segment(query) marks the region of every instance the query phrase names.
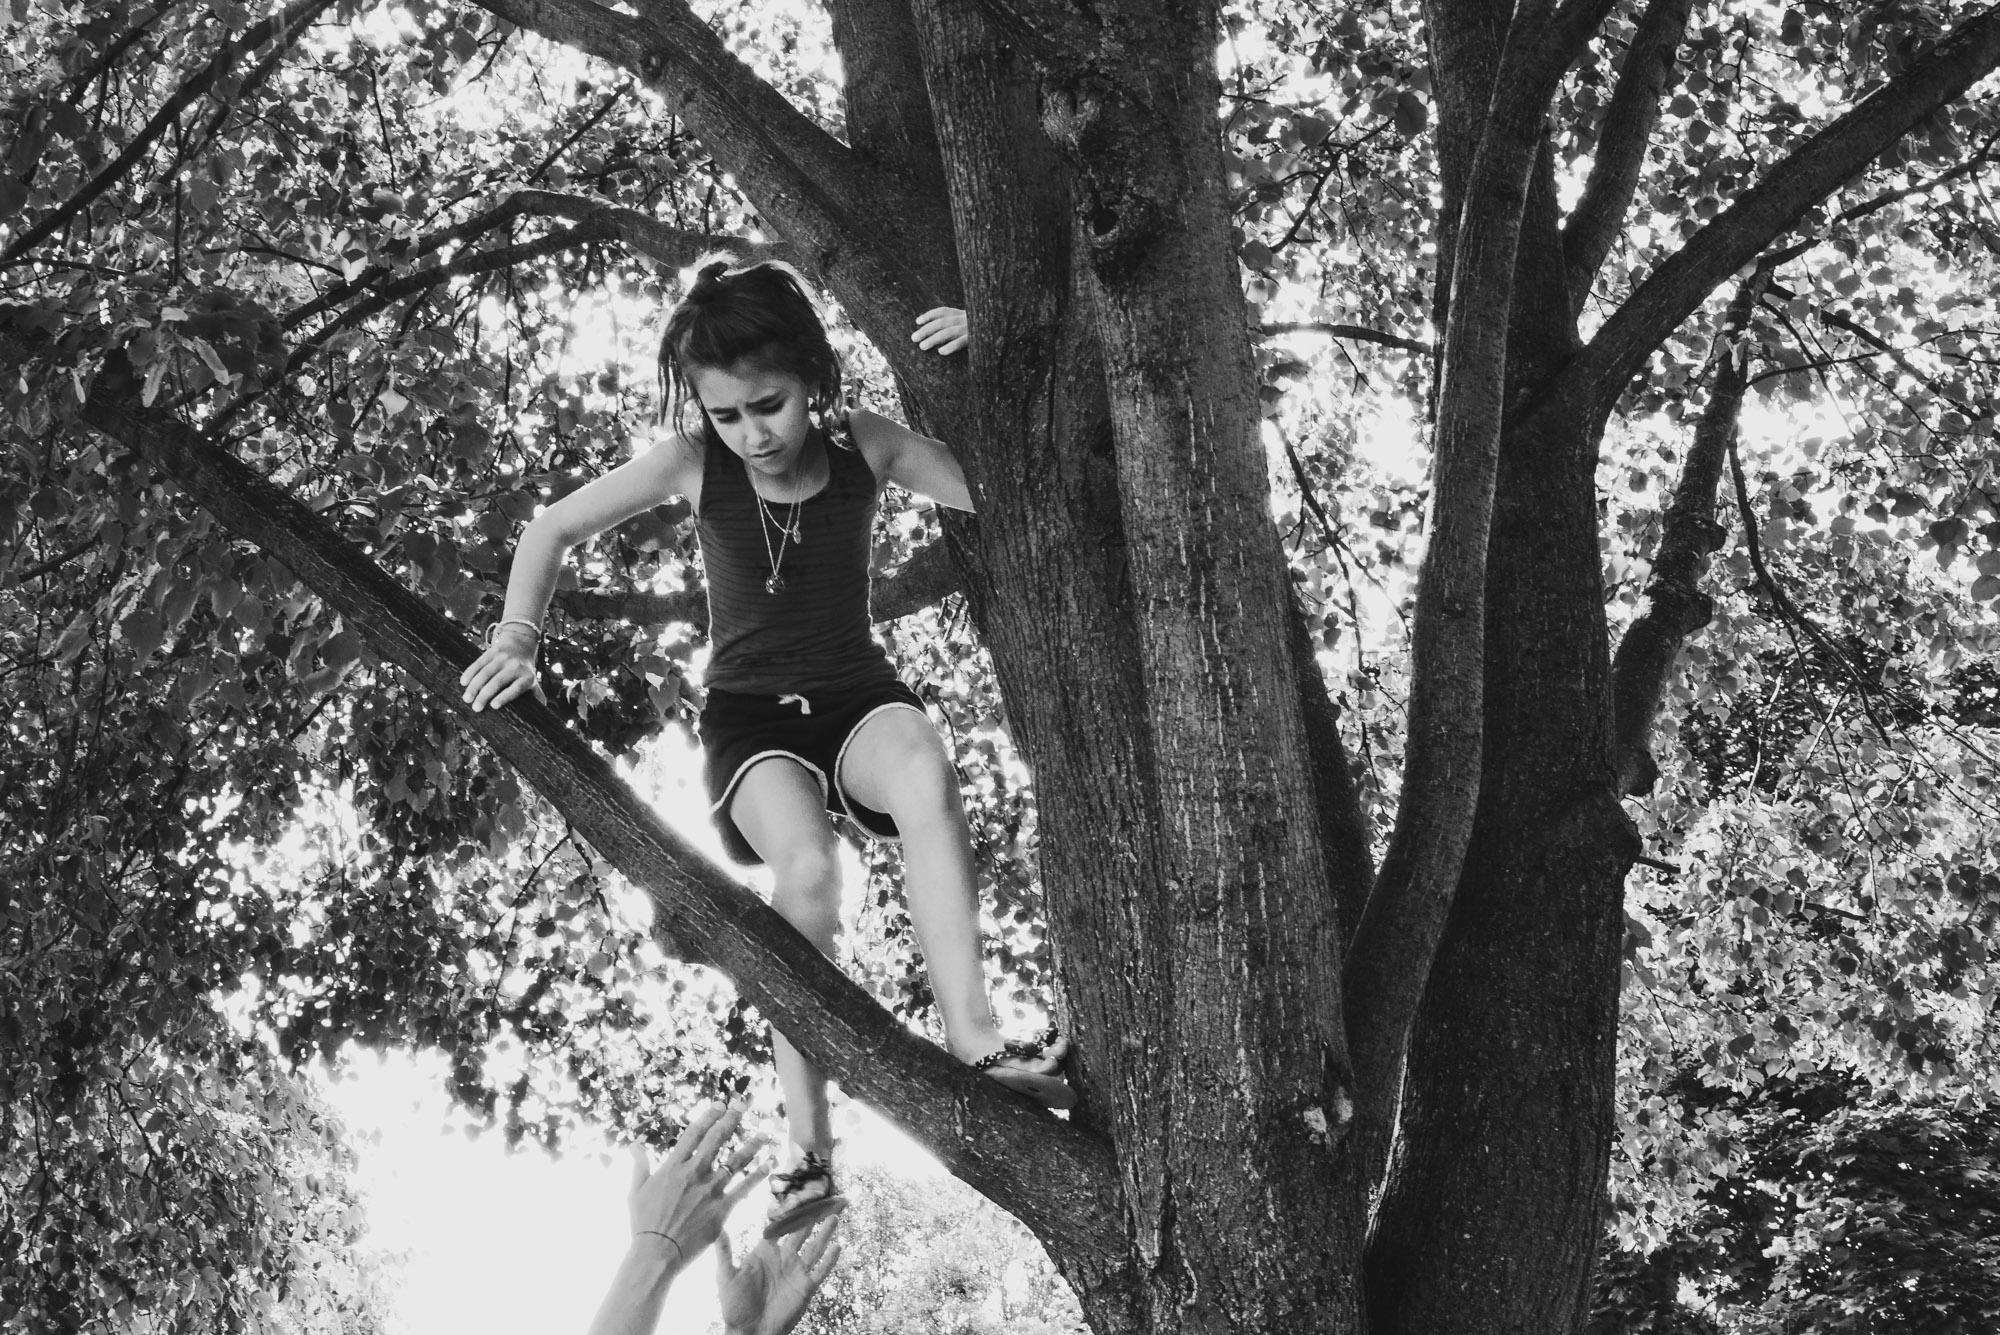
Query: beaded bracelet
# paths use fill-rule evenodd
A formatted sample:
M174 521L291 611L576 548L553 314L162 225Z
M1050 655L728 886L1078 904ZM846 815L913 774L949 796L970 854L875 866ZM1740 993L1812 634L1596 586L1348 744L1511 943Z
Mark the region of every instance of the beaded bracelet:
M526 618L505 618L488 626L484 638L484 644L491 645L495 635L500 628L510 625L518 625L527 628L535 635L537 644L543 636L542 626Z

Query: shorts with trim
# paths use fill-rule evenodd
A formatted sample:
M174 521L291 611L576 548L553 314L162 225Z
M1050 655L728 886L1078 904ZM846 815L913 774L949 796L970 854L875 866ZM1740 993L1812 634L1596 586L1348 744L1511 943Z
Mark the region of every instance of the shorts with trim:
M847 746L862 724L881 711L908 708L924 714L921 698L900 680L810 696L749 694L709 688L697 726L704 753L704 778L712 818L732 859L745 866L763 863L728 814L728 805L743 776L754 763L775 756L787 757L805 766L818 783L827 811L848 818L874 837L895 841L900 835L891 816L851 800L836 781Z

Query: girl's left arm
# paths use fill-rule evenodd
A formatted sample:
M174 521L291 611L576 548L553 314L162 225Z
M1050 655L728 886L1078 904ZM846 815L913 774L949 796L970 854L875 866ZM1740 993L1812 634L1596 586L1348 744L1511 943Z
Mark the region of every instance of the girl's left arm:
M949 508L972 512L975 507L960 464L948 446L877 414L856 408L848 418L856 444L878 477L894 482L913 493Z

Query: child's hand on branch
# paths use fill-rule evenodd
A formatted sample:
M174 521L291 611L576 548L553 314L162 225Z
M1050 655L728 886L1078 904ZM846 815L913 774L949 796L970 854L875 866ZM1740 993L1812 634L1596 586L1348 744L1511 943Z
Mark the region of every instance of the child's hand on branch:
M538 691L535 662L538 640L530 631L509 624L500 628L482 654L461 675L461 684L465 687L463 699L476 712L489 706L497 708L526 692Z
M965 310L951 307L938 307L918 315L916 331L912 335L912 340L925 350L935 349L941 355L949 355L966 347L969 341L968 319Z

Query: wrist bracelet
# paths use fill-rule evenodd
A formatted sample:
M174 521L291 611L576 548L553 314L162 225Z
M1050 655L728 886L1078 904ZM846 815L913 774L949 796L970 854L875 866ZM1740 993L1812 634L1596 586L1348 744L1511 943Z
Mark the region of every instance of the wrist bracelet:
M505 618L487 627L483 642L490 647L498 630L505 626L514 625L525 627L535 635L538 646L543 634L542 627L535 622L524 618Z
M635 1236L646 1235L659 1236L675 1247L677 1260L684 1265L686 1260L684 1251L678 1240L668 1234L655 1230L642 1230L635 1230Z

